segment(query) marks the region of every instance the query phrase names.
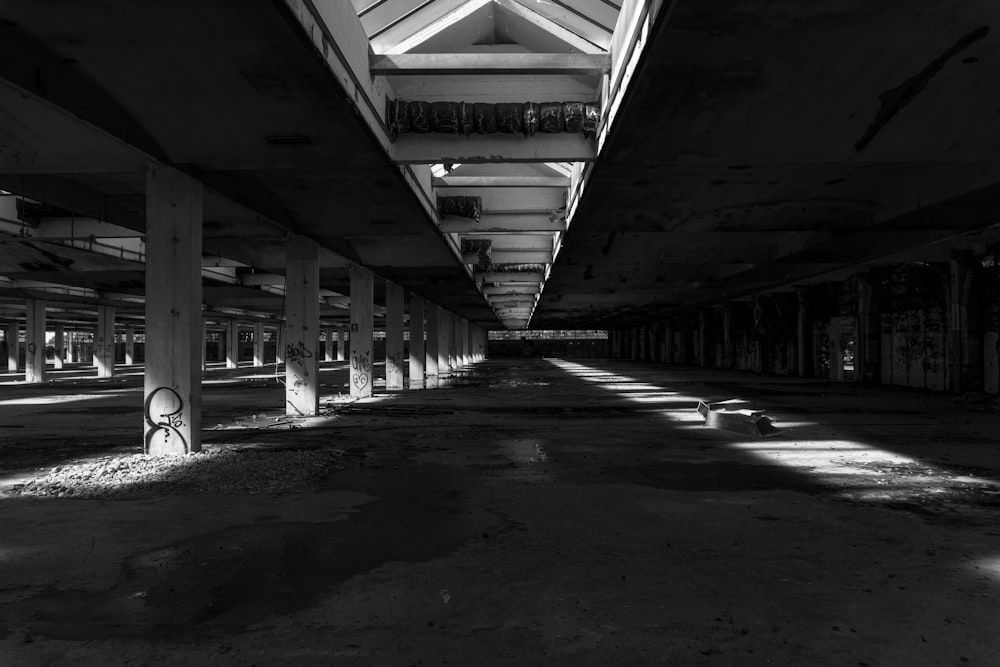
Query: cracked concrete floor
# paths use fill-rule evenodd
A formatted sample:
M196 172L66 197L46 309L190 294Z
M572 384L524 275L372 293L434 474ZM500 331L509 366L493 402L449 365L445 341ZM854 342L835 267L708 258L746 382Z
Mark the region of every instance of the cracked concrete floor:
M306 487L278 495L176 494L129 500L27 499L0 495L0 664L437 665L921 665L996 664L1000 653L1000 450L1000 416L992 403L925 393L602 360L520 360L483 362L448 388L397 394L332 409L332 418L316 428L251 428L250 414L266 422L281 404L281 387L250 369L211 372L205 390L206 448L243 444L273 449L337 447L346 451L347 466ZM107 382L66 379L45 387L5 386L0 401L0 487L82 458L132 453L140 437L141 397L138 375ZM764 440L705 428L694 411L697 400L742 400L774 418L780 434ZM327 363L321 377L334 397L346 370Z

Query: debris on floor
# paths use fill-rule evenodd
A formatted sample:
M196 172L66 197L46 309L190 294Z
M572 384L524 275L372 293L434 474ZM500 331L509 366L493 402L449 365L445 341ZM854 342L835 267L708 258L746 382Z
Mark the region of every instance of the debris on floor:
M345 467L343 451L333 449L320 451L239 449L226 447L188 455L152 457L141 454L105 457L101 459L71 462L54 468L27 482L13 486L9 491L10 495L35 498L126 499L176 492L224 494L263 494L286 493L302 488L329 472Z
M705 425L709 427L742 433L758 437L770 437L780 433L772 424L770 419L764 415L764 410L736 409L727 409L721 404L700 401L696 409L705 419Z

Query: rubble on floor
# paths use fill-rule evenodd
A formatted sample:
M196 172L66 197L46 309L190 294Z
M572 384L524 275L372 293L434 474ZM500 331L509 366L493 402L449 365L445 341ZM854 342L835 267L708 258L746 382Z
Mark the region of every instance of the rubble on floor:
M151 457L141 454L105 457L68 463L54 468L24 483L13 486L7 493L18 496L36 498L126 499L172 493L251 494L267 494L288 493L305 487L325 474L344 467L344 451L335 449L315 450L269 450L223 447L188 455Z

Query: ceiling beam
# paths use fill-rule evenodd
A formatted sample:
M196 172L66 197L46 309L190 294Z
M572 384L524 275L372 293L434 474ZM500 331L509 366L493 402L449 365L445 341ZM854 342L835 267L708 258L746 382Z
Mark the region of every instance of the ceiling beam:
M530 138L514 135L500 134L463 137L435 134L404 134L391 147L391 157L397 164L456 164L522 162L593 162L596 158L596 147L593 140L584 138L582 134L538 134Z
M524 187L547 188L568 188L571 180L567 177L555 176L459 176L449 175L441 177L432 177L432 186L437 187Z
M511 213L483 214L479 222L467 219L450 217L441 220L440 229L447 233L472 234L516 232L558 232L567 230L565 218L550 211L539 213Z
M404 53L393 55L373 56L370 71L373 76L425 76L503 74L528 75L553 74L585 75L590 74L599 75L610 71L611 62L609 54L533 53L481 53L425 54Z
M555 21L523 5L515 0L495 0L496 3L513 14L549 33L561 41L586 54L597 54L607 52L604 48L592 42L580 35L564 27Z

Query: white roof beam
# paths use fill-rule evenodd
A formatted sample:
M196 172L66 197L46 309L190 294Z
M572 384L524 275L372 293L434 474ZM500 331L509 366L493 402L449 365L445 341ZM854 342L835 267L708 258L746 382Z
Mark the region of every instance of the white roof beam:
M611 58L609 54L537 53L474 53L422 54L403 53L391 55L373 56L370 71L373 76L422 76L503 74L508 75L599 75L610 72Z

